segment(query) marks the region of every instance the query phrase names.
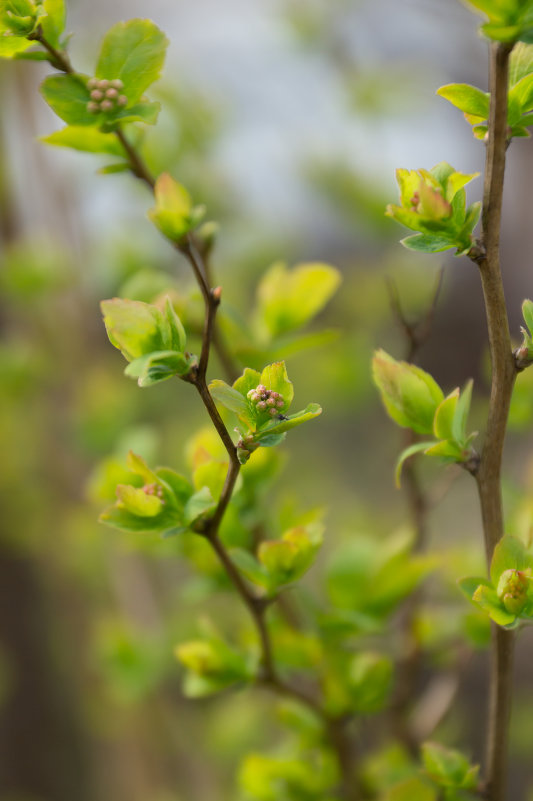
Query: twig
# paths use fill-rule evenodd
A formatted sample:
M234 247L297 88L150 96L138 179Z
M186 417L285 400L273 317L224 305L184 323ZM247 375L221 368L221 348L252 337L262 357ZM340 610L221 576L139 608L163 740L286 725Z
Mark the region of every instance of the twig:
M494 548L504 534L503 506L500 474L509 408L516 372L511 343L499 258L499 245L506 148L508 143L507 113L508 67L512 45L493 43L491 47L490 70L490 90L491 96L484 186L482 224L483 232L480 244L473 257L479 267L484 296L492 366L492 383L486 434L476 478L481 508L487 560L489 564ZM487 798L491 801L504 801L507 777L508 732L511 704L513 650L514 636L492 623L491 677L490 681L486 779Z
M414 633L415 618L421 601L421 592L417 591L411 595L404 605L401 631L405 652L404 656L398 661L396 687L390 710L393 728L398 736L413 755L417 754L419 741L414 730L409 724L407 718L417 687L417 678L422 660L422 653ZM440 268L430 305L424 315L413 323L407 320L396 284L391 278L387 276L387 284L392 312L404 334L406 342L406 361L415 362L420 350L429 337L442 285L444 270ZM416 466L411 459L404 465L404 479L410 520L414 531L413 551L419 553L424 549L427 538L427 518L429 503L420 481ZM416 436L412 431L406 430L404 447L408 447L418 441Z
M35 31L28 35L27 40L39 42L50 55L50 64L58 70L68 74L76 74L70 62L68 55L63 51L59 51L50 44L45 38L41 25L38 25Z

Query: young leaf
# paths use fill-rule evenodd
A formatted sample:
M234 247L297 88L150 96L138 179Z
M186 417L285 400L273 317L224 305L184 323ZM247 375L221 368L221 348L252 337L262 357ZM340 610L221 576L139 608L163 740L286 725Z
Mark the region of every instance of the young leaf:
M436 93L446 99L460 110L465 113L479 117L483 120L488 119L489 113L490 94L468 84L449 84L439 88Z
M138 301L116 298L100 302L104 319L104 323L111 343L120 350L127 360L132 361L155 351L167 351L171 342L167 324L160 310L155 306Z
M124 152L120 143L114 134L110 133L104 133L94 128L73 125L69 125L45 137L41 137L41 141L51 145L71 148L80 151L91 153L103 153L118 156L123 156Z
M53 47L58 47L60 43L60 38L65 29L66 19L66 12L64 0L43 0L42 5L42 9L45 14L40 20L40 24L45 38Z
M271 337L275 337L303 326L324 307L338 287L341 279L340 272L330 265L319 263L300 264L289 270L283 262L276 262L264 275L257 289L258 307L256 314L258 321L268 332Z
M453 439L453 422L459 397L459 389L457 388L441 402L437 408L435 414L433 426L435 436L439 439Z
M517 538L506 534L495 547L491 564L490 572L492 583L497 586L500 577L506 570L511 569L522 571L527 569L533 567L533 558L527 551L523 542Z
M408 249L415 251L426 253L435 253L445 251L457 246L456 239L446 235L433 234L423 234L421 233L408 236L399 241L401 244Z
M103 40L95 72L96 78L119 79L124 83L124 93L127 97L130 106L137 103L147 88L159 78L164 62L168 39L152 21L145 19L134 19L127 22L120 22L110 29Z
M444 398L442 391L431 376L420 368L405 362L398 362L382 350L375 353L372 367L374 380L379 390L384 404L390 416L401 426L411 428L417 433L433 435L433 421L436 409Z
M397 487L400 488L401 482L401 474L403 466L406 460L412 456L424 451L435 444L434 441L426 441L424 442L419 442L405 448L401 453L396 464L395 471L395 482Z
M97 124L100 115L96 116L89 111L87 106L90 100L90 93L86 83L86 77L79 75L54 75L46 78L41 85L40 90L45 100L59 117L69 125L80 126L93 126Z
M238 415L247 417L249 411L247 402L241 393L221 380L215 378L209 385L209 390L214 400L221 404Z

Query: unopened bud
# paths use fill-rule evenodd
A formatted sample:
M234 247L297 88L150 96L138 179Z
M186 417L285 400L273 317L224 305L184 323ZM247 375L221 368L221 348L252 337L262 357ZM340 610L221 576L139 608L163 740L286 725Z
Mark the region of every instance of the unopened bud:
M97 88L103 91L107 90L108 89L110 84L109 80L105 79L100 79L97 84Z
M120 95L117 100L117 104L120 106L126 106L128 101L126 96L124 95Z
M124 85L122 80L118 79L114 79L110 81L110 86L115 89L119 90L123 89Z
M212 290L212 296L213 298L216 302L220 302L222 293L222 286L218 286Z
M276 402L277 409L278 408L283 408L284 404L284 400L282 399L281 399Z
M266 400L266 404L269 406L274 406L276 405L276 401L274 398L270 397Z
M105 94L106 98L113 99L117 97L118 96L118 92L116 88L110 88L106 90Z
M271 408L269 409L269 413L272 417L273 416L277 414L277 410L275 408Z
M89 101L87 105L87 111L92 114L96 114L100 111L100 107L98 103L93 101Z
M103 96L103 92L98 89L93 89L90 94L91 99L95 101L99 101L103 99L104 95Z
M110 100L106 99L101 102L100 107L102 111L107 112L112 110L114 106L113 102Z
M94 78L90 78L87 83L88 90L92 90L97 88L98 84L98 79Z
M261 401L257 403L257 408L262 411L266 409L267 407L267 405L265 401Z
M525 571L521 571L514 569L510 569L503 572L499 580L497 590L497 594L508 612L519 615L524 608L528 600L527 595L527 591L529 584L529 578Z

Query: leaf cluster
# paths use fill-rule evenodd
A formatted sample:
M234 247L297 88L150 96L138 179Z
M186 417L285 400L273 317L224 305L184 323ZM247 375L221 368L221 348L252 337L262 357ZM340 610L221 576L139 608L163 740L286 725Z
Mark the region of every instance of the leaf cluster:
M427 253L441 252L455 247L457 256L463 255L469 251L473 243L473 231L479 219L481 205L478 201L467 208L464 186L479 174L466 175L456 171L447 162L441 162L429 171L423 169L417 170L397 169L396 175L400 190L400 205L389 205L386 210L386 215L391 217L401 224L419 233L400 240L406 248Z
M408 457L420 452L438 457L444 462L466 463L474 456L470 445L476 433L467 434L467 421L472 395L472 381L468 381L462 392L457 388L446 397L431 375L415 365L398 361L380 349L373 357L373 377L389 416L402 427L410 428L416 434L434 436L433 440L418 442L405 449L400 456L396 468L396 480L398 485L403 464Z
M495 547L490 568L490 577L486 579L481 577L468 577L460 580L459 585L465 595L487 613L494 622L507 629L514 629L522 622L533 619L533 588L532 583L533 557L522 541L513 536L505 535Z

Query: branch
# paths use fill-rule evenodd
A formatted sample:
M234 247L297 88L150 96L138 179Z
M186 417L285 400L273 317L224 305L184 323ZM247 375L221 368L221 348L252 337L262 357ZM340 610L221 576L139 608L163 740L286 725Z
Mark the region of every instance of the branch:
M71 64L67 53L63 51L59 51L50 44L45 38L41 25L38 25L35 31L27 36L28 41L38 41L45 49L49 55L49 63L58 70L70 74L74 74L75 72Z
M516 373L500 266L499 247L506 149L508 144L507 109L508 75L509 57L513 45L493 43L491 47L490 74L490 91L491 95L488 138L486 157L482 220L483 232L477 256L472 256L479 266L485 304L492 366L492 383L486 434L476 478L481 508L487 561L490 565L494 548L504 534L504 522L501 483L501 467L508 414ZM511 706L513 652L514 637L512 633L492 624L491 678L490 682L486 780L487 798L491 801L504 801L507 779L508 730Z
M417 755L419 743L415 729L409 724L408 715L416 694L419 673L422 663L423 654L414 631L416 617L421 601L421 593L418 589L405 602L400 623L404 654L398 661L394 696L390 708L393 729L398 737L413 755ZM399 293L396 284L391 278L387 276L387 287L389 294L391 309L404 335L406 350L405 360L415 364L420 350L429 338L442 285L444 272L442 267L439 272L429 307L421 318L412 322L408 320L402 307ZM414 532L414 551L418 553L424 550L427 537L427 521L429 502L424 491L416 465L409 459L404 467L404 478L410 522ZM417 435L408 429L405 433L404 447L408 447L418 441Z

